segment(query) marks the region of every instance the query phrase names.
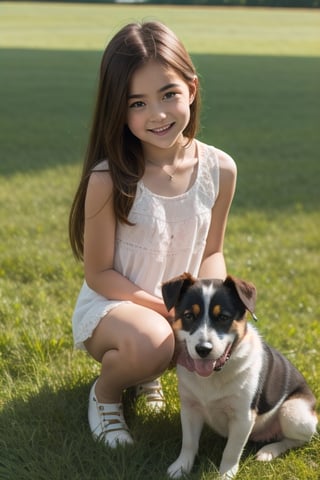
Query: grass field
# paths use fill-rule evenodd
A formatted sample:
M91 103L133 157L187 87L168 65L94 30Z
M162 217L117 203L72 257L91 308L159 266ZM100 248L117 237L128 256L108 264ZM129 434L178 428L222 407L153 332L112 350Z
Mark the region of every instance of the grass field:
M286 354L304 374L320 402L320 321L319 290L320 241L319 186L320 11L310 10L194 8L1 2L0 9L0 328L0 480L163 480L168 465L175 459L180 447L179 405L174 371L167 373L163 380L168 403L166 412L160 416L146 414L142 404L135 407L126 401L128 422L137 441L134 447L110 452L92 441L86 420L87 398L91 383L99 371L98 366L83 353L73 351L71 328L72 311L82 280L82 266L73 260L67 238L67 218L74 190L77 184L88 131L100 57L105 44L118 28L129 21L150 18L162 20L178 33L188 48L199 71L203 92L203 124L199 137L228 151L236 160L239 172L238 187L229 221L225 252L229 272L256 283L259 295L257 310L260 331L267 340ZM269 464L258 464L253 457L254 445L249 445L243 457L238 479L315 480L320 478L320 441L318 435L310 444ZM215 478L224 441L206 429L202 437L200 453L190 479L210 480Z

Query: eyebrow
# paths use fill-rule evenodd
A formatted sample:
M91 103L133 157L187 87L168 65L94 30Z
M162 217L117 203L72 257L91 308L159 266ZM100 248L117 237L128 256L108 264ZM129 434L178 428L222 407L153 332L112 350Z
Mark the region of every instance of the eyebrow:
M176 88L180 86L179 84L175 83L169 83L171 84L167 84L160 88L158 91L160 93L167 90L172 88ZM145 94L132 94L128 96L128 100L133 99L142 98L146 96Z

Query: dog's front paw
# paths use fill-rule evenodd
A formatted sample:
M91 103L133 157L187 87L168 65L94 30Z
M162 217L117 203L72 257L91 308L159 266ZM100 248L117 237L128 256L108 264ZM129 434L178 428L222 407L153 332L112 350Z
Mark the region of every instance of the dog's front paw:
M191 468L188 468L188 466L184 464L181 460L177 459L174 463L170 465L167 471L168 474L171 478L176 479L180 478L185 474L190 472Z
M167 473L170 477L170 478L177 479L181 477L184 473L181 466L178 465L177 462L175 462L168 468Z
M233 480L236 475L238 471L238 465L236 465L227 471L221 474L220 475L221 480Z

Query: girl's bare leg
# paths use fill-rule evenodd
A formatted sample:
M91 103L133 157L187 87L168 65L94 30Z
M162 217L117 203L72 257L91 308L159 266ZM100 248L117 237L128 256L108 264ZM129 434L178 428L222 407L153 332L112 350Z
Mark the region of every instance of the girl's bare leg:
M85 343L87 350L95 359L101 363L101 373L95 387L95 392L99 403L120 403L123 390L129 387L146 382L155 378L162 374L168 366L174 352L174 338L172 330L165 318L150 309L134 304L127 303L115 308L102 319L90 338Z

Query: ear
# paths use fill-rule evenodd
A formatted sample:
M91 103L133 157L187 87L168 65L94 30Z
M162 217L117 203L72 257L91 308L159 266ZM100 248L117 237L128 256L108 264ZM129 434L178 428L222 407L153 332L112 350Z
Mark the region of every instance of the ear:
M258 320L254 313L256 302L257 294L255 286L253 284L229 275L225 280L224 283L227 286L233 286L235 289L240 299L246 308L251 314L254 320Z
M195 98L198 88L198 76L197 78L196 74L191 82L189 82L189 105L193 105L192 104Z
M162 294L164 302L168 311L170 311L178 302L178 301L183 295L188 288L196 282L196 279L192 277L188 272L183 274L166 282L162 286Z

